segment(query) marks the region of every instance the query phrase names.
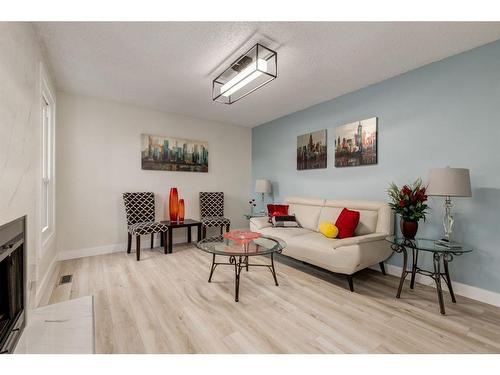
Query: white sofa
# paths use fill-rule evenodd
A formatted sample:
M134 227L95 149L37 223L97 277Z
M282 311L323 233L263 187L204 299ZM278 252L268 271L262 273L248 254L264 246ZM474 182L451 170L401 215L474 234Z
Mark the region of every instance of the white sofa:
M379 263L383 272L385 273L383 263L392 253L389 243L383 239L393 233L394 214L386 203L369 201L351 201L316 199L311 199L294 197L285 199L285 204L289 204L289 213L294 214L301 228L274 228L268 221L268 217L251 218L250 223L251 230L267 235L277 237L285 241L287 245L283 252L285 255L336 273L346 274L351 291L353 291L352 273ZM355 232L355 237L340 239L329 239L319 232L319 225L326 221L335 223L343 207L360 212L360 220Z

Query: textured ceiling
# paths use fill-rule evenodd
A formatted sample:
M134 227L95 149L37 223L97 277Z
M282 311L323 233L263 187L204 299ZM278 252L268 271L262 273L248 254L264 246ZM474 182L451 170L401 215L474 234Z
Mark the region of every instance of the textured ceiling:
M43 43L53 71L58 89L69 92L99 97L241 126L254 126L291 113L461 52L500 39L500 23L389 23L295 22L231 23L217 22L101 23L85 22L81 23L36 23L35 27ZM211 81L234 58L259 40L278 51L278 78L235 104L227 105L213 102L211 98Z

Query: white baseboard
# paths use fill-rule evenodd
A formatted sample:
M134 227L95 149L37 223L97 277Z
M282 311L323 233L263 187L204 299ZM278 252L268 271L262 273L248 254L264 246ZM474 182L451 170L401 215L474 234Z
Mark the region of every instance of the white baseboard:
M58 259L61 261L65 260L74 259L99 255L115 253L116 252L121 252L126 251L127 243L118 244L99 246L88 248L71 250L67 251L60 251Z
M49 283L53 278L54 274L56 270L59 259L59 255L55 255L53 259L41 281L37 284L35 300L35 306L39 306L41 302L43 297L48 293Z
M119 243L117 244L105 245L88 248L62 251L59 252L58 260L66 260L99 255L108 254L119 252L125 252L127 247L127 243ZM150 249L150 236L143 236L141 240L141 249ZM186 243L186 236L173 236L173 244ZM155 236L154 241L154 247L160 247L160 241L159 236ZM132 245L132 251L135 251L135 238L133 238ZM193 241L196 241L196 234L193 230Z
M485 303L500 307L500 293L498 293L472 286L454 281L452 281L453 289L455 294L476 300ZM385 263L386 273L394 276L401 277L402 267L397 266ZM436 287L434 282L431 278L418 274L415 276L415 282L424 285ZM369 268L381 272L380 268L376 265ZM446 284L442 287L446 290Z
M127 243L119 243L117 244L105 245L88 248L78 249L73 250L59 251L58 258L59 261L86 257L114 253L124 251L126 251ZM187 243L187 231L179 229L173 233L173 244ZM150 249L150 237L149 236L143 236L141 240L141 249ZM160 247L160 239L158 234L154 238L154 247ZM192 229L192 241L195 242L197 238L197 232ZM213 233L217 233L218 228L209 228ZM135 246L135 239L132 240L132 249L134 252Z

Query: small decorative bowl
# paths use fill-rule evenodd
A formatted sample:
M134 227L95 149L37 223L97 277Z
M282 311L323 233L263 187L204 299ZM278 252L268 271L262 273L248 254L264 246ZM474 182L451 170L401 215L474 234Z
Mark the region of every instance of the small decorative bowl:
M253 240L262 236L262 234L257 232L246 231L238 230L233 230L224 234L224 237L232 240L239 243L249 242Z

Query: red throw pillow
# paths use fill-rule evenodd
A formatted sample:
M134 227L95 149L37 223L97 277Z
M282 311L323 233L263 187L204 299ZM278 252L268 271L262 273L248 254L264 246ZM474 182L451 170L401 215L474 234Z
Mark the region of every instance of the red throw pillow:
M356 228L359 222L360 214L358 211L354 211L344 208L337 219L335 224L339 230L338 237L340 239L344 238L353 237Z
M288 210L289 206L287 205L282 205L268 204L267 206L269 219L269 223L271 223L271 220L273 216L287 216L288 214Z
M267 208L268 216L271 217L271 216L274 211L274 206L276 205L272 204L267 204Z

